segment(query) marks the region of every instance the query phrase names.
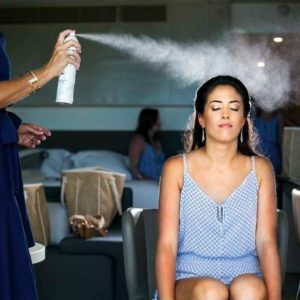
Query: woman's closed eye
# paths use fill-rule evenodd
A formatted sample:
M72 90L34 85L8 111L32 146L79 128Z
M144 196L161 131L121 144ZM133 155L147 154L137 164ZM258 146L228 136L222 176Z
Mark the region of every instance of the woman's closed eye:
M241 107L234 105L236 106L232 106L229 108L233 111L237 111L235 112L239 111L239 108Z
M232 105L228 107L230 108L229 109L233 111L237 111L235 112L239 111L240 107L239 105ZM223 107L219 106L215 105L217 106L211 106L211 110L213 111L217 111L221 109Z

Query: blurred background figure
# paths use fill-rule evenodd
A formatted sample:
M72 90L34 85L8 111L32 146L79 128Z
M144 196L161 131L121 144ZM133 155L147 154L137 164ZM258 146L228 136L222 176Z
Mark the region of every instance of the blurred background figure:
M264 156L268 158L271 162L275 173L276 183L276 187L278 204L278 208L282 208L281 192L282 194L281 187L280 179L279 177L281 172L282 162L281 142L282 138L282 123L280 115L277 111L271 112L264 111L260 107L256 107L255 115L254 120L254 126L258 135L257 151Z
M139 115L138 121L138 125L129 147L130 169L134 177L138 179L148 179L159 180L161 173L162 167L165 160L165 154L161 146L159 138L159 134L161 122L158 110L153 108L143 108Z

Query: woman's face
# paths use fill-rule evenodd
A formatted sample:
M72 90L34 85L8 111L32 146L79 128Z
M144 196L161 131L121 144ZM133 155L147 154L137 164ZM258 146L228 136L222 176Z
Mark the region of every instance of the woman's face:
M158 115L156 122L153 126L152 129L155 133L156 132L160 130L161 124L160 116Z
M200 124L206 131L206 139L210 138L218 141L229 142L236 140L245 122L243 101L240 94L236 90L236 89L229 85L219 85L208 94L206 103L204 109L204 113L197 116Z

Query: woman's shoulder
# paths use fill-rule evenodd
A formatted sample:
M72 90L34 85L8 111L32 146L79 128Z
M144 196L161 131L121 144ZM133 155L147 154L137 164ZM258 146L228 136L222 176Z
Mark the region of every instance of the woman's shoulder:
M181 154L179 155L173 156L168 158L165 162L163 167L162 176L166 180L177 182L178 186L181 187L183 183L183 179L182 181L184 171L183 168L183 158Z
M164 166L164 170L169 171L175 172L179 171L183 169L183 155L181 154L178 155L170 157L165 161Z
M271 161L267 158L263 156L259 155L256 155L255 158L255 165L256 173L259 179L263 179L265 176L269 176L272 175L273 177L273 167Z
M131 144L137 144L142 145L146 144L146 140L145 140L144 136L138 133L136 133L132 136L131 140Z
M197 168L201 166L203 166L203 164L206 160L206 155L203 149L201 148L199 149L195 149L190 151L186 153L185 152L186 161L190 168L197 165Z
M132 137L132 140L138 140L145 141L145 138L142 134L138 133L134 133Z

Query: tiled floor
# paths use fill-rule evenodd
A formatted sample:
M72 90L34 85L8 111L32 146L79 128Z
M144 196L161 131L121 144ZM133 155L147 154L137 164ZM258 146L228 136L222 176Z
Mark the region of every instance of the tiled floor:
M283 293L283 300L296 300L296 293L300 279L300 275L298 272L297 274L293 273L294 274L288 273L286 276Z

